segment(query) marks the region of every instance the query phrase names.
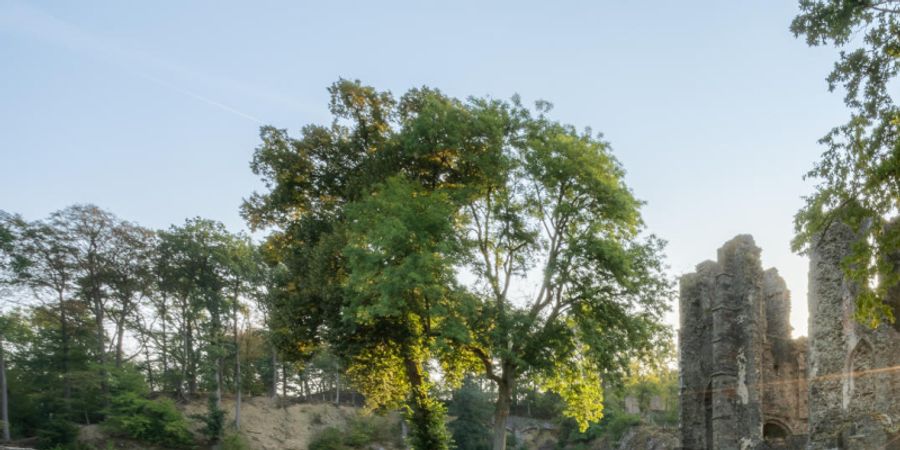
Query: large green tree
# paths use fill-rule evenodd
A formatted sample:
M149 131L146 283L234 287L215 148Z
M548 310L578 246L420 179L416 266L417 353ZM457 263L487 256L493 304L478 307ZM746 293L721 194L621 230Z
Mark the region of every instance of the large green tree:
M602 417L601 377L617 378L633 359L650 357L652 348L668 335L659 320L670 296L669 284L662 273L661 258L662 243L653 237L642 238L643 226L639 211L640 204L623 182L624 172L609 151L607 144L587 131L581 132L547 118L548 105L539 103L537 116L527 115L520 132L498 150L507 176L489 180L483 185L480 195L465 205L469 220L465 230L475 249L469 266L484 288L478 291L489 326L479 331L470 348L482 361L487 377L496 383L498 392L493 448L505 449L505 424L516 385L525 372L535 375L544 388L558 393L566 402L564 413L576 419L582 428ZM515 293L510 289L536 278L535 291Z
M228 284L229 266L228 247L233 238L220 222L197 218L188 220L182 226L173 226L161 235L161 249L169 258L165 272L168 279L164 284L176 300L176 307L179 319L181 380L187 385L187 394L197 394L198 375L203 375L208 385L214 387L216 404L220 401L223 385L224 359L228 350L225 337L226 326L231 316L231 296Z
M861 236L845 266L849 276L858 282L862 292L858 298L857 318L873 327L885 320L894 321L900 310L900 304L886 302L889 290L900 282L900 271L893 255L900 246L900 226L888 226L900 210L900 113L891 92L896 93L896 78L900 65L900 0L799 0L800 13L790 25L794 35L804 37L810 46L832 45L840 49L839 57L827 79L829 90L843 89L845 103L851 110L850 120L834 128L819 141L827 148L821 158L806 176L818 180L815 192L806 199L806 205L797 213L795 221L797 235L794 241L795 250L807 251L817 235L836 222L843 222L853 227Z
M442 448L446 433L435 421L416 422L417 413L436 418L442 408L427 399L428 365L437 363L446 382L460 382L462 373L479 370L497 385L494 448L505 449L505 424L516 383L524 373L537 374L544 388L556 391L567 401L567 412L582 424L599 419L602 407L601 376L616 376L631 359L646 355L656 339L666 334L659 321L670 291L660 267L660 241L645 237L637 201L622 181L623 171L602 140L547 118L548 105L540 102L536 113L518 103L486 99L456 100L429 88L411 90L397 101L389 94L344 79L331 87L334 122L330 127L308 125L297 140L284 131L265 127L251 168L264 179L269 192L252 196L243 207L251 225L276 228L268 242L286 268L277 305L288 348L303 349L325 340L352 362L350 371L370 400L378 401L407 396L416 432L429 437L416 448ZM531 296L523 286L537 284ZM468 282L458 283L458 274L465 274Z
M310 356L317 345L327 342L343 358L353 361L350 373L375 407L395 407L408 395L413 428L412 439L416 449L447 449L450 438L444 426L442 406L431 396L427 365L432 361L432 338L427 332L434 310L426 304L437 294L416 289L448 274L439 254L432 254L433 261L424 256L440 245L441 224L446 228L446 209L442 210L437 229L433 223L415 231L416 221L381 223L388 214L378 209L385 206L402 208L407 200L413 202L404 218L431 213L441 203L412 197L417 183L387 179L398 172L388 147L395 145L390 121L396 113L396 103L390 95L347 81L333 85L331 108L336 118L331 127L306 126L303 139L291 140L284 131L265 127L262 132L263 143L255 154L252 170L263 177L271 191L263 195L254 195L244 206L251 225L278 227L266 246L276 262L288 269L276 272L279 282L269 296L270 325L286 359L300 359ZM383 268L382 250L396 252L395 263ZM405 245L406 232L422 232L411 236L414 242ZM446 279L432 282L444 288ZM388 204L380 200L384 197L392 199Z

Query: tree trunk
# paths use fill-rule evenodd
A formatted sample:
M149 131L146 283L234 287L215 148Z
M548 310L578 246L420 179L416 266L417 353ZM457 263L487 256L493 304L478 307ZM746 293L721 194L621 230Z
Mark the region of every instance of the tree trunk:
M240 343L238 337L238 313L237 294L235 294L235 299L233 319L234 346L235 348L235 392L236 396L235 407L235 426L236 430L240 430L241 406L242 397L241 396L241 376L240 353Z
M282 397L286 399L287 397L286 393L287 385L287 369L286 365L283 361L281 365L282 367Z
M105 399L109 393L108 373L106 365L106 339L104 323L104 310L103 306L95 287L94 298L94 309L95 319L96 349L97 353L96 358L99 370L99 375L101 390Z
M147 366L147 382L151 392L155 391L154 390L154 386L155 382L152 367L151 354L150 356L149 344L148 346L145 339L143 343L144 347L145 359Z
M216 360L216 405L218 409L221 409L222 390L223 378L223 369L224 365L222 356L218 356Z
M63 385L64 387L64 398L68 401L71 397L71 383L69 374L70 366L69 368L70 339L68 331L68 323L64 298L64 291L58 291L60 312L60 326L62 353ZM65 402L65 405L69 405L69 402Z
M505 364L497 386L497 391L498 395L495 407L493 438L492 450L506 450L507 432L506 425L509 414L511 402L511 393L515 386L515 378L514 371Z
M115 364L116 369L121 368L123 360L123 351L124 329L124 317L121 317L121 322L117 324L116 336L117 342L116 341Z
M4 353L2 340L0 340L0 421L2 421L3 441L11 441L10 431L8 409L8 393L6 375L5 357Z
M162 378L161 382L162 390L165 391L167 382L169 379L168 358L167 337L167 324L168 320L167 315L167 298L164 292L163 294L162 299L162 346L161 350L162 368Z
M180 311L181 309L181 329L179 330L181 341L182 353L181 370L181 378L178 383L178 387L179 393L183 393L184 386L188 381L189 354L188 331L188 319L186 315L186 311L185 300L181 300ZM190 388L187 389L190 393Z
M428 391L427 375L423 373L421 365L409 356L404 356L404 363L406 374L412 392L411 405L411 415L409 419L411 423L411 445L416 450L450 450L450 436L446 429L444 417L439 407ZM403 352L410 355L407 350Z
M197 391L196 369L195 364L193 346L193 332L191 323L188 318L185 335L186 335L185 342L185 359L188 388L188 392L192 396L196 395Z
M336 385L335 403L336 405L340 405L340 383L341 379L340 375L340 371L338 370L336 374L336 380L335 387Z
M271 385L269 390L269 394L270 398L275 399L277 395L278 376L277 353L275 348L273 344L271 351L271 362L272 374Z

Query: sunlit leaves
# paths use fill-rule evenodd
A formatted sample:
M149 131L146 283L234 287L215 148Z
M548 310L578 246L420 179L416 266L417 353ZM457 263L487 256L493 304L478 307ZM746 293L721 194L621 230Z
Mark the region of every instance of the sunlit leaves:
M583 358L573 358L575 359L558 361L554 368L550 371L540 380L540 384L547 390L557 393L566 402L562 413L567 417L574 419L577 423L581 432L585 431L590 423L598 422L603 417L603 389L599 368Z
M373 409L391 410L403 405L410 388L403 370L403 362L398 352L398 348L387 343L382 343L367 348L354 356L347 370L348 375L353 383L366 397L366 407Z
M840 56L827 80L830 90L840 87L845 90L844 102L853 111L848 122L832 129L820 142L827 147L821 158L806 176L819 181L814 193L795 217L796 236L792 244L796 251L808 251L816 235L825 232L833 222L845 222L859 234L860 239L844 266L848 274L861 289L855 314L860 321L874 327L883 321L895 321L891 305L885 304L887 291L898 282L891 254L897 251L897 231L889 229L888 223L900 210L900 126L897 119L899 112L889 89L900 70L900 2L893 0L875 3L861 0L800 0L801 13L792 21L791 30L798 36L804 36L809 45L833 45L841 49Z

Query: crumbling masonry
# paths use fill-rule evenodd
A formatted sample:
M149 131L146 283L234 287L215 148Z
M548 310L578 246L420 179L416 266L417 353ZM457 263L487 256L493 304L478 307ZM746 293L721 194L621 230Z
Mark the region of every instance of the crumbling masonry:
M681 317L679 351L680 355L682 448L687 450L730 449L900 449L900 332L888 324L871 331L854 321L855 295L853 284L846 279L840 265L855 239L848 227L835 224L814 244L810 255L809 338L791 339L789 291L775 269L762 270L759 249L749 235L739 235L719 249L717 261L706 261L681 279L680 305ZM900 298L900 292L894 292L891 298Z

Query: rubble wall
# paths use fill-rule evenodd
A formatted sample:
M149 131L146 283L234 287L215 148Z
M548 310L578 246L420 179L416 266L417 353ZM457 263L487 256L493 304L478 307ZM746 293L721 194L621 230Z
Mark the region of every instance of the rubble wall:
M760 250L749 235L739 235L718 250L717 260L701 263L695 272L681 277L681 319L680 342L682 448L692 450L721 449L755 449L773 445L783 448L801 448L806 439L805 344L790 339L790 296L784 282L775 270L763 271L760 260Z
M900 334L895 325L885 324L873 329L861 325L854 319L858 287L844 275L842 263L849 254L857 237L848 226L835 222L813 243L810 255L809 288L809 410L809 449L900 449ZM893 290L888 297L889 302L896 302Z

